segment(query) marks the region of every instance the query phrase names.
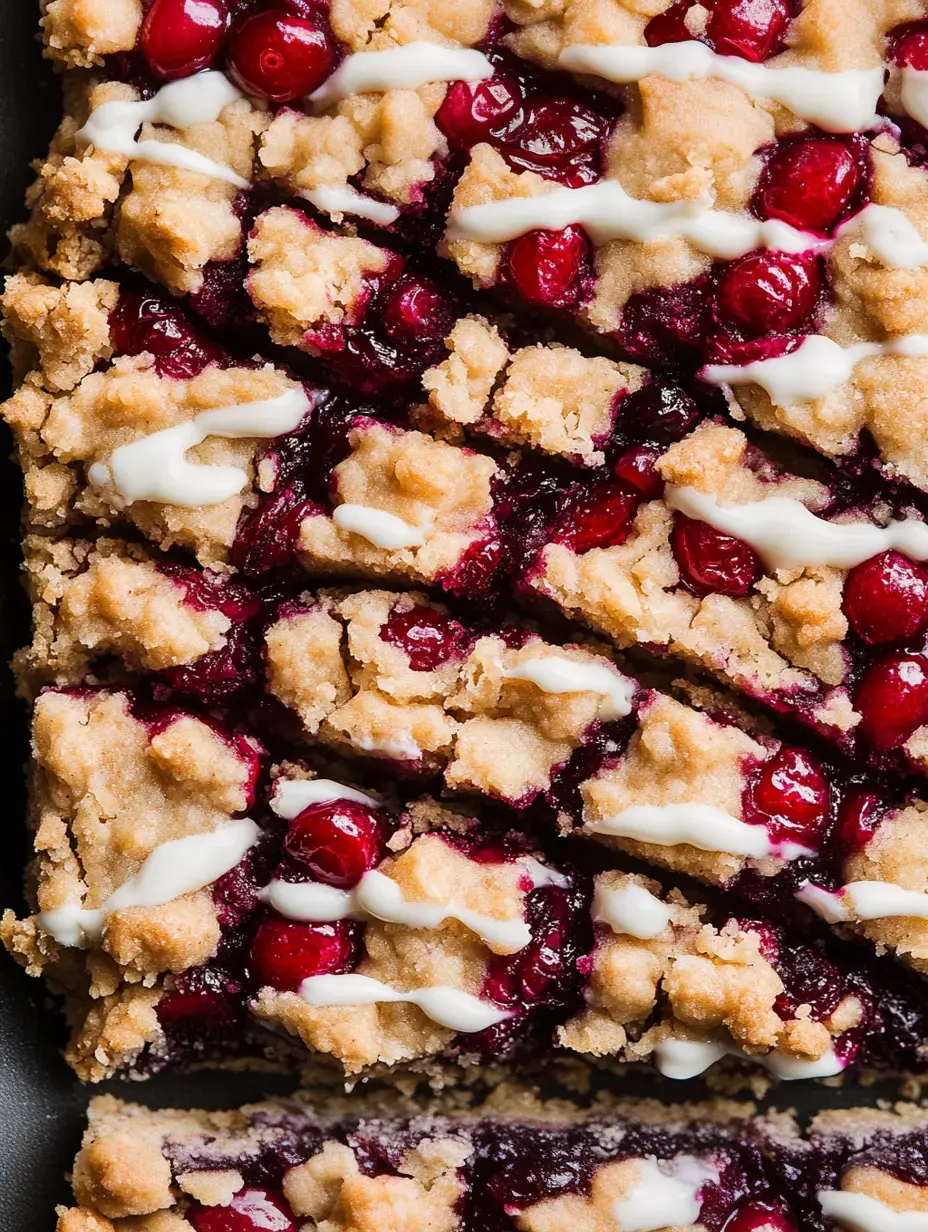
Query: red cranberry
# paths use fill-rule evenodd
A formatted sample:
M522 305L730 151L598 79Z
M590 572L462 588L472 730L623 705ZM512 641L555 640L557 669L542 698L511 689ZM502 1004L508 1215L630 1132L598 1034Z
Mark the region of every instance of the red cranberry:
M373 810L358 802L340 799L330 802L310 805L291 821L284 842L285 849L292 858L309 869L317 880L341 888L349 888L357 883L363 875L380 861L383 855L383 823Z
M762 573L760 561L749 545L734 537L721 533L706 523L677 514L671 536L671 546L683 579L693 592L701 596L716 593L737 597L746 595Z
M913 26L899 36L895 41L892 51L892 58L896 64L909 66L920 71L928 71L928 29L923 24L919 26Z
M264 1188L249 1187L239 1191L228 1206L205 1207L195 1204L184 1212L197 1232L296 1232L297 1224L287 1203L281 1195Z
M384 300L383 307L383 323L388 334L395 342L411 344L421 343L428 340L445 338L451 329L454 317L453 308L449 300L434 283L424 277L404 276L391 287Z
M773 155L760 182L756 204L764 217L781 220L801 229L823 232L831 229L841 218L848 207L860 181L860 172L857 162L845 143L824 137L811 137L782 144Z
M925 632L928 627L928 576L924 568L895 551L889 551L856 566L848 573L844 588L843 609L854 631L865 643L874 644L895 641L907 641Z
M203 987L185 990L175 989L164 994L157 1006L158 1021L166 1028L174 1026L190 1026L203 1031L215 1030L233 1023L237 1014L227 998L220 990Z
M269 10L250 17L239 29L233 38L228 52L232 73L245 92L280 103L312 93L332 71L335 61L335 53L331 39L321 21L291 15L282 10Z
M425 605L417 605L407 610L394 612L380 631L382 640L400 647L406 654L413 671L432 671L440 666L456 653L464 632L462 626L446 614Z
M837 816L837 832L841 841L853 850L859 850L866 847L883 818L878 797L863 789L852 789L839 804Z
M705 0L702 7L710 10L704 34L695 34L688 29L685 20L693 5L692 0L679 0L668 9L650 20L645 30L645 37L650 46L696 39L707 44L720 54L737 56L753 62L760 62L770 55L779 41L792 14L787 0Z
M563 892L548 888L529 897L529 922L533 936L531 942L515 955L491 957L481 995L500 1004L523 1009L545 999L552 985L564 982L566 961L565 945L568 931L572 923L569 906Z
M455 148L469 149L483 141L489 141L501 132L510 121L517 117L524 99L521 87L516 79L500 74L476 83L456 82L451 85L435 118L436 125Z
M585 490L581 489L568 502L568 507L558 528L557 539L579 554L598 548L603 548L620 544L627 539L639 501L639 495L617 482Z
M589 242L579 227L569 227L561 231L532 231L519 238L509 250L509 273L521 297L529 303L552 308L573 307L578 301L582 292L583 274L588 264Z
M601 152L611 126L611 120L570 98L547 98L532 105L518 127L511 127L505 142L499 143L501 152L509 163L517 170L530 170L569 187L578 187L599 177L602 159Z
M353 964L355 953L355 926L349 921L343 920L332 923L314 924L273 917L264 921L257 930L250 952L250 965L257 985L284 991L297 991L303 980L316 975L343 971Z
M677 386L661 381L650 383L622 400L620 408L620 425L623 435L634 442L666 446L682 438L694 427L699 417L699 410L694 400Z
M647 499L655 499L663 493L664 481L656 469L656 464L662 455L662 451L653 447L639 447L625 451L619 456L613 466L613 473L623 482L639 492Z
M917 728L928 722L928 654L898 652L886 656L872 665L861 678L854 701L854 707L861 715L858 731L875 750L885 752L903 745Z
M812 755L800 749L785 747L761 765L750 789L749 809L751 820L764 823L773 841L793 840L815 847L828 820L830 790L821 766Z
M778 1203L772 1204L766 1201L751 1201L741 1207L724 1225L723 1232L797 1232L797 1226L791 1215Z
M172 80L192 75L210 66L220 47L226 30L227 14L223 0L154 0L141 29L139 46L152 71L162 80Z
M220 357L219 349L196 333L178 305L157 294L140 291L122 291L110 318L110 328L114 345L119 354L134 355L146 352L154 355L157 374L175 379L189 379L198 374L210 363Z
M817 262L785 253L751 253L732 264L720 278L717 289L719 311L728 322L751 333L764 334L786 331L800 325L814 310L820 290L820 278Z
M681 364L702 362L705 329L704 325L709 283L705 276L691 282L669 287L654 287L633 294L626 303L622 315L619 337L624 348L638 360L666 365L669 356Z

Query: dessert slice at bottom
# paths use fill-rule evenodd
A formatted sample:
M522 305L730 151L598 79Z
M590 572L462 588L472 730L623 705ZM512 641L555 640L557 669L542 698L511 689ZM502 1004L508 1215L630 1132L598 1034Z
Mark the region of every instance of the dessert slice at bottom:
M771 1127L747 1104L722 1102L664 1107L652 1100L608 1105L585 1113L561 1103L540 1103L524 1092L500 1089L486 1107L413 1115L394 1094L385 1112L371 1098L355 1097L334 1114L330 1097L320 1113L309 1094L225 1112L151 1111L104 1096L91 1102L87 1130L72 1173L76 1207L59 1210L58 1232L109 1232L130 1227L143 1232L295 1232L298 1227L334 1232L553 1232L569 1226L583 1232L620 1228L625 1232L646 1232L669 1227L687 1232L797 1232L799 1225L782 1196L782 1181L765 1156ZM786 1118L778 1118L775 1133L780 1142L793 1141L796 1131Z
M36 834L28 919L5 915L0 936L29 971L64 993L73 1031L67 1059L85 1080L201 1064L299 1065L331 1077L410 1067L485 1065L516 1058L537 1064L582 1056L652 1065L670 1078L688 1078L720 1062L742 1073L756 1064L775 1078L830 1077L849 1072L920 1070L928 1019L920 978L849 944L826 944L708 900L701 902L624 869L603 846L572 840L506 812L453 810L427 797L386 798L292 763L272 768L262 747L226 720L123 691L84 688L43 692L35 703L32 813Z

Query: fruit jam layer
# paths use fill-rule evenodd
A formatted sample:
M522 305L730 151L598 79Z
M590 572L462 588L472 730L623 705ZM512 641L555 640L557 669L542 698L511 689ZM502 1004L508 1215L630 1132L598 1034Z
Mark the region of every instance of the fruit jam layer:
M393 1227L409 1232L546 1232L567 1226L588 1229L616 1226L634 1232L658 1226L697 1227L713 1232L797 1232L799 1224L783 1194L788 1177L772 1161L772 1145L779 1140L803 1148L797 1129L784 1118L776 1129L747 1106L722 1102L666 1108L650 1100L572 1116L523 1092L511 1092L511 1106L410 1118L345 1108L341 1119L318 1115L307 1098L245 1107L230 1114L152 1112L111 1099L94 1099L72 1179L77 1206L59 1214L58 1232L75 1232L84 1219L107 1231L114 1226L98 1214L120 1219L124 1211L154 1213L200 1232L295 1232L307 1217L322 1228L372 1232ZM356 1095L353 1102L376 1108L376 1102Z
M236 567L252 581L302 572L362 576L430 585L471 601L508 601L580 619L620 645L682 656L774 709L801 718L834 745L881 769L924 770L928 710L928 595L925 515L902 492L820 467L817 480L792 473L717 418L718 406L665 377L558 345L520 347L482 317L444 318L435 340L444 357L416 377L424 402L365 403L354 393L329 394L271 363L235 361L165 297L99 280L62 290L20 278L11 279L4 299L6 328L33 372L3 409L17 436L34 530L128 521L159 546L189 548L208 566ZM263 216L296 227L309 249L364 245L363 240L326 236L287 209ZM84 339L84 350L56 346L76 333Z
M547 832L568 828L655 864L734 891L767 912L813 909L844 932L850 928L923 970L928 892L926 811L918 797L902 803L898 787L761 734L703 690L700 710L644 685L621 671L602 646L550 641L524 620L456 614L422 592L379 590L307 591L299 581L256 584L152 555L140 545L31 537L26 542L26 572L33 600L34 641L17 659L21 690L33 697L44 687L129 686L163 705L192 706L205 713L219 705L248 728L280 743L283 752L325 747L418 784L504 803Z
M689 1078L719 1063L785 1080L865 1072L920 1072L927 1031L921 977L869 955L856 944L819 939L761 918L702 902L618 866L606 847L561 837L526 814L520 822L486 807L479 817L422 797L375 794L313 773L296 761L272 767L270 754L232 718L133 693L86 687L42 692L34 711L35 915L2 921L3 943L30 970L66 990L73 1035L67 1058L84 1080L207 1063L303 1064L354 1074L432 1059L465 1064L584 1055L649 1064L669 1078Z
M63 0L44 19L49 54L75 66L104 63L103 82L74 106L33 195L34 218L16 233L24 257L68 277L87 278L111 254L194 299L209 318L226 320L242 275L242 249L265 186L277 200L299 198L328 216L392 229L408 243L432 250L454 190L443 249L478 286L499 285L519 304L574 318L639 360L695 370L712 383L733 388L747 415L836 457L881 462L888 472L925 488L928 472L914 441L923 428L927 249L924 237L925 23L899 24L899 5L883 3L845 11L829 3L699 6L680 0L651 16L576 3L551 16L471 0L446 14L387 8L375 17L350 5L273 7L159 0L144 13L132 4L116 23L104 1L76 6ZM579 90L571 72L599 86Z

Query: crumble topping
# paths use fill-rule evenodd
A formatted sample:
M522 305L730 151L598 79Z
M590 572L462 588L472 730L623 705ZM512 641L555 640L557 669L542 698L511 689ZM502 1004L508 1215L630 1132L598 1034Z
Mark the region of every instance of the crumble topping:
M493 505L491 482L498 470L492 458L460 450L417 431L396 430L380 424L359 422L349 434L352 453L333 469L335 503L358 505L393 515L423 534L423 546L393 549L379 548L357 532L340 529L329 516L311 515L302 520L298 549L305 567L401 576L431 582L456 565L467 548L483 536Z
M45 7L41 23L48 56L74 67L88 67L102 63L105 56L133 49L143 18L142 0L108 0L105 4L97 0L51 0Z
M905 1181L875 1166L853 1164L841 1177L840 1189L846 1192L863 1194L883 1204L892 1211L928 1213L928 1187Z
M510 358L509 350L497 327L481 317L465 317L457 320L445 344L449 352L447 359L425 371L422 377L422 385L429 395L429 407L440 419L454 424L471 425L478 423L486 413L491 394Z
M249 498L248 489L216 505L193 507L138 501L126 507L114 489L91 487L84 478L93 462L105 462L116 448L146 435L191 420L201 411L273 398L296 386L269 363L260 368L208 367L188 381L159 377L147 355L117 358L108 369L85 376L70 394L52 399L31 382L24 384L2 408L18 439L30 502L35 501L34 515L40 524L56 524L68 507L105 525L123 516L135 523L147 537L164 547L177 543L192 549L204 564L223 563L234 538L238 519ZM213 435L187 452L190 459L205 464L234 465L254 475L254 456L260 442L253 438L225 439Z
M304 336L309 329L322 323L349 322L364 300L366 276L383 272L390 259L389 253L364 240L325 233L298 211L285 207L276 207L258 217L248 241L248 254L252 266L247 285L250 296L268 324L272 339L282 345L305 346Z
M742 801L745 769L767 757L766 749L737 727L722 724L663 695L657 695L638 712L638 727L616 767L603 770L582 785L585 823L602 820L638 804L660 805L698 801L713 806L739 820L743 818ZM687 844L660 847L635 840L598 835L600 839L633 855L716 884L724 884L744 867L759 862L722 852L703 852Z
M94 909L138 871L147 856L163 842L217 829L249 805L250 768L227 742L205 723L189 715L175 718L154 734L130 712L128 696L118 693L46 693L35 702L33 729L35 768L33 795L36 861L36 907L42 912L77 903ZM113 911L106 916L100 948L117 963L125 979L148 981L163 970L179 971L200 964L214 953L220 937L216 911L208 891L196 891L157 908L135 907ZM34 974L56 959L59 948L34 917L17 922L9 912L3 921L3 941Z
M386 49L394 45L422 41L467 47L481 42L487 35L492 19L499 14L495 0L469 0L450 8L436 0L333 0L330 11L330 19L335 36L353 51Z
M271 625L265 634L268 690L282 702L296 712L308 732L315 734L324 718L347 703L351 695L351 688L342 657L342 626L326 611L318 609L290 614Z

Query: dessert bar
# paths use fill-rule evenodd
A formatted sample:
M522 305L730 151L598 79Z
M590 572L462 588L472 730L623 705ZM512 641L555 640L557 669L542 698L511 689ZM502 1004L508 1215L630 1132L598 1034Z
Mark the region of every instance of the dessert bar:
M569 1226L586 1231L616 1225L633 1232L665 1226L735 1232L796 1232L797 1224L783 1195L784 1179L766 1157L770 1140L800 1143L794 1124L785 1116L772 1123L754 1114L753 1107L724 1101L668 1108L649 1100L580 1112L553 1101L543 1103L518 1090L497 1091L486 1106L418 1114L358 1098L333 1115L331 1098L320 1115L309 1096L249 1106L227 1113L152 1111L104 1096L91 1102L88 1127L72 1173L76 1207L59 1210L58 1232L110 1232L129 1217L141 1229L207 1232L293 1232L300 1226L335 1232L497 1232L549 1232Z

